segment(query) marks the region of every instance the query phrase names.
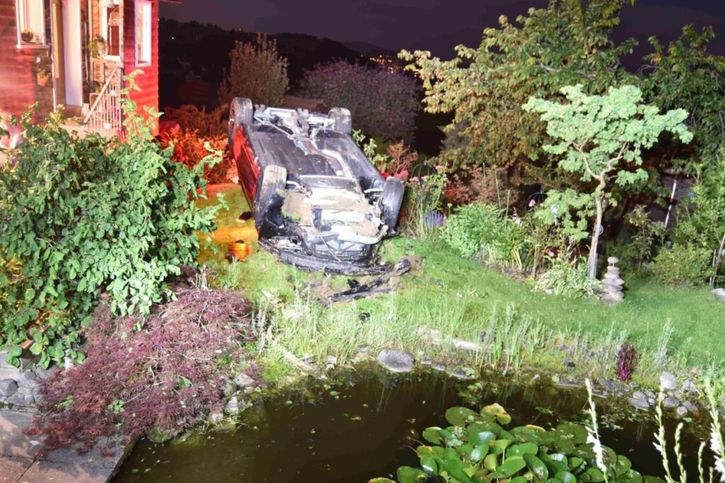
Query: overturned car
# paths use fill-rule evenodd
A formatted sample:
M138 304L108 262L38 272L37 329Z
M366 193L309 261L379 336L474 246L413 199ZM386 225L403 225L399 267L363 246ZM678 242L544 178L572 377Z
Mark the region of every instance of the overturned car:
M348 109L332 108L328 114L312 113L302 109L286 109L252 105L250 99L234 98L230 107L228 131L229 145L237 165L240 183L247 199L254 208L255 223L259 233L260 244L283 260L303 268L350 274L370 273L381 270L375 263L378 243L385 237L394 234L404 193L403 181L395 178L384 179L351 137L351 117Z

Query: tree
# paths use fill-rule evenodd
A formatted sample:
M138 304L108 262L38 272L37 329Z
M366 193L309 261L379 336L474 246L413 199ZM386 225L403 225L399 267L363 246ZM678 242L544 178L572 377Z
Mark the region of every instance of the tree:
M514 23L501 16L499 28L486 28L480 46L473 48L462 46L456 48L457 58L446 61L431 56L430 51L401 52L400 57L410 63L407 67L424 81L426 111L433 113L454 112L453 122L444 128L447 135L446 148L442 154L443 160L457 167L462 164L495 164L524 175L523 184L543 183L547 187L561 188L569 184L565 177L552 168L550 158L539 156L545 130L535 116L520 109L530 96L548 97L556 94L561 87L580 82L588 93L602 93L609 86L620 82L630 76L620 66L620 57L632 51L634 40L617 45L610 39L610 33L619 23L621 0L552 0L545 9L531 9Z
M415 117L419 107L418 87L414 79L399 72L390 71L380 67L373 67L341 61L319 66L307 72L301 83L300 94L323 99L328 106L338 106L348 108L351 112L354 126L368 136L391 141L404 140L411 143L415 128Z
M652 147L659 139L661 133L668 132L684 143L688 143L693 136L684 123L688 115L684 109L674 109L661 114L656 106L643 104L641 90L634 86L610 87L605 95L586 95L581 85L563 87L561 91L567 102L561 103L533 97L522 107L526 112L539 113L541 120L546 121L546 131L554 143L544 145L543 150L559 158L558 164L563 170L573 173L590 186L589 192L578 194L572 198L589 199L594 204L595 218L591 233L591 242L588 260L588 274L591 279L596 277L598 244L605 205L608 201L617 202L610 195L612 182L620 186L633 185L647 180L649 174L642 167L642 150Z
M224 70L223 79L219 91L219 100L221 105L230 102L233 97L249 97L254 103L269 105L280 105L288 88L289 81L287 74L287 60L278 54L276 41L268 39L266 35L259 34L255 43L235 41L235 47L229 52L230 66L229 71Z
M680 107L686 109L689 114L686 123L694 135L694 142L689 152L681 153L680 158L674 162L675 167L687 175L701 178L712 164L725 143L725 57L708 52L708 47L715 35L711 26L698 31L691 24L683 27L681 37L664 48L654 36L649 39L654 52L645 57L647 63L641 68L643 91L647 100L665 109Z

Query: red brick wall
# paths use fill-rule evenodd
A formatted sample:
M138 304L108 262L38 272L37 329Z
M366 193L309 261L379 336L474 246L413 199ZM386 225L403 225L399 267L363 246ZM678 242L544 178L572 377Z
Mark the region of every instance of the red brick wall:
M144 112L144 106L148 106L158 110L159 106L158 91L158 34L159 12L159 0L152 0L152 19L151 24L152 32L151 63L147 65L136 66L135 19L135 0L125 0L124 8L124 76L138 69L143 70L142 74L136 76L135 81L141 91L135 91L131 93L131 97L137 104L140 112Z
M16 6L16 0L0 0L0 89L0 113L19 114L27 110L32 103L39 102L38 116L43 117L52 110L52 80L48 79L46 86L38 86L36 80L36 70L42 68L50 74L51 70L50 52L48 47L17 47Z

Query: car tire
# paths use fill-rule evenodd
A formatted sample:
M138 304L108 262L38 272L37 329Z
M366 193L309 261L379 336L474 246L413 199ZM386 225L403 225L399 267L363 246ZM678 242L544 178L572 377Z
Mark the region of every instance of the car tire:
M333 131L346 135L350 135L352 132L352 125L351 114L349 110L345 108L337 107L331 108L328 113L328 116L334 120Z
M256 198L254 205L254 210L255 224L261 236L265 235L270 225L275 226L275 223L271 223L269 218L275 210L280 210L284 199L284 191L287 179L287 170L283 167L275 165L265 167L257 189Z
M246 126L252 123L254 108L251 100L247 98L236 97L231 100L229 111L228 130L227 129L229 147L231 147L235 128L238 126Z
M388 177L385 181L380 201L380 205L382 213L381 218L382 222L388 227L388 233L393 234L397 225L398 218L401 206L403 201L405 189L404 182L396 177Z

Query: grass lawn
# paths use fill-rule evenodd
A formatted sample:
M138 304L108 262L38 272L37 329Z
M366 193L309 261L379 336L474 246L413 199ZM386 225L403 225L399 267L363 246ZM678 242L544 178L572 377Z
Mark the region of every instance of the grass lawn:
M391 294L325 308L315 298L319 286L345 287L347 278L303 272L279 262L268 253L258 251L243 262L227 263L223 258L230 232L248 226L235 220L247 207L239 187L228 186L216 191L222 193L229 208L216 213L220 231L215 234L218 251L205 250L200 258L214 268L214 284L241 290L260 307L269 312L275 344L298 355L312 355L322 359L329 353L345 359L353 356L358 346L367 345L373 350L382 347L399 347L417 352L419 356L440 356L441 350L417 332L420 325L436 329L447 335L482 341L487 349L475 357L482 363L514 365L524 362L555 366L567 357L581 362L581 368L605 377L613 377L616 348L626 338L641 353L639 377L654 379L662 367L717 367L725 357L725 307L705 288L667 288L650 280L626 278L627 290L625 302L610 307L594 300L566 298L532 291L528 283L514 280L473 260L463 259L441 243L423 242L401 237L387 241L382 248L383 258L393 261L409 255L420 260L420 268L402 278L400 287ZM206 203L216 203L214 193Z

